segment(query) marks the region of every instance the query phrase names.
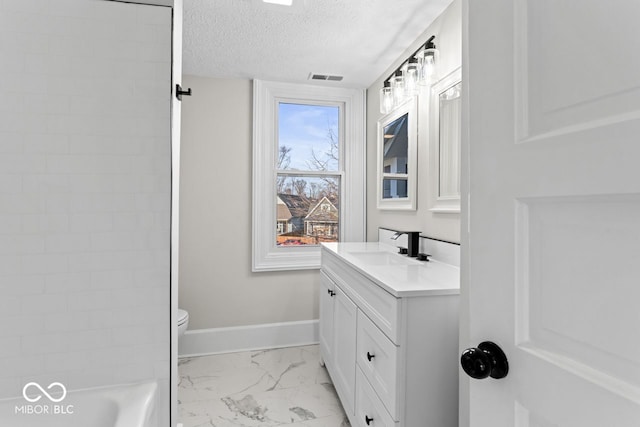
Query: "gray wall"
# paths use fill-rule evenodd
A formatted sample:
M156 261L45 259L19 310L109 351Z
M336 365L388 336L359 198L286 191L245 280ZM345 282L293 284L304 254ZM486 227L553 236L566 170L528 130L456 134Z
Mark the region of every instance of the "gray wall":
M317 271L251 273L252 115L252 85L250 80L238 79L216 79L184 75L182 87L192 87L194 95L182 103L182 119L180 205L180 260L179 305L190 312L190 330L315 319L319 318L317 299L319 276Z
M379 91L385 79L412 53L432 35L436 35L436 43L440 53L439 77L442 77L461 66L461 0L454 0L451 4L399 58L369 88L367 94L367 240L373 241L377 240L378 227L385 227L393 229L413 229L421 231L426 236L459 243L460 239L460 214L435 214L429 211L429 202L434 196L437 184L430 179L429 168L429 144L433 143L429 137L428 97L420 95L418 103L419 112L418 123L418 190L417 210L409 212L389 211L378 210L376 206L377 122L382 115L379 110Z

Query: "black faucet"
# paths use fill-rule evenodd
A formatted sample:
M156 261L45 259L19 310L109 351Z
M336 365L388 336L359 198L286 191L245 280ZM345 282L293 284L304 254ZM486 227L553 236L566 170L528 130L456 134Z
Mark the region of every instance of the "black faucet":
M415 231L407 232L402 231L398 231L391 237L394 241L400 236L407 233L408 240L407 256L412 257L417 257L419 250L419 240L420 232Z

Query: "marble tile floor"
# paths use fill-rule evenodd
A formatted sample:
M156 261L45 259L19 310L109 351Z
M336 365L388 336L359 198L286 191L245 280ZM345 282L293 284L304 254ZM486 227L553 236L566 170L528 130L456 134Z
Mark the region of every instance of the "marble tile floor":
M178 390L179 420L186 427L248 427L261 426L268 427L285 425L295 427L350 427L349 423L340 403L326 369L319 364L320 357L318 345L185 358L179 360L179 386Z

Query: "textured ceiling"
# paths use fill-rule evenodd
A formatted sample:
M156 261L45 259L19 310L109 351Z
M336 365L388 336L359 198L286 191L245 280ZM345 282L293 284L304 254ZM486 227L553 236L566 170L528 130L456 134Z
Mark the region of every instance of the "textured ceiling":
M360 88L368 87L382 74L449 4L452 0L294 0L294 5L290 7L268 4L258 0L184 0L184 27L183 70L185 74L226 78L255 78L291 82L311 82L308 78L310 73L345 76L342 82L315 82L315 84Z

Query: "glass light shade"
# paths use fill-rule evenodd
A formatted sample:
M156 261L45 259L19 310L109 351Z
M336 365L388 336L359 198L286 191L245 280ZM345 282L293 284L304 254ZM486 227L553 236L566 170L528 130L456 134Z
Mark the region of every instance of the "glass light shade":
M430 85L437 81L437 69L439 57L439 51L434 48L430 48L422 50L418 55L418 83L422 85Z
M406 98L406 89L404 77L401 73L397 73L391 80L391 86L393 90L394 102L394 106L398 106L404 102Z
M393 110L394 102L393 89L389 86L384 86L380 91L380 113L387 114Z
M410 60L405 66L402 70L402 74L404 78L405 86L405 92L407 96L411 96L417 94L418 90L417 83L418 85L418 73L419 69L417 60L414 61Z

